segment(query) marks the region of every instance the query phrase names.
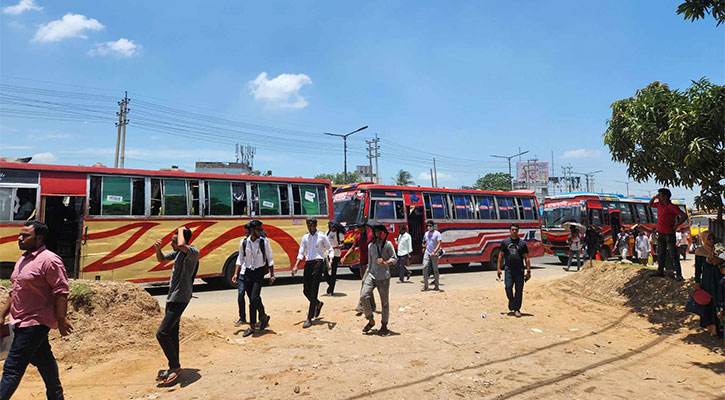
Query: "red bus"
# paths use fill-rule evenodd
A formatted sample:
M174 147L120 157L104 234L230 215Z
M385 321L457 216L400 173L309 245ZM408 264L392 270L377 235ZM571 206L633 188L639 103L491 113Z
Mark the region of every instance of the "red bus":
M339 222L349 227L345 240L351 242L357 230L366 221L377 220L387 225L390 232L389 238L394 244L399 232L399 226L407 225L413 240L412 263L422 263L423 253L422 244L426 221L431 219L437 224L436 229L441 232L444 254L440 260L441 264L447 263L459 270L467 268L470 263L496 263L500 242L509 235L509 225L514 222L520 224L520 234L529 247L531 257L543 256L544 248L541 239L541 224L539 218L538 204L533 192L525 191L508 192L382 185L369 183L342 186L333 193L334 216ZM359 268L359 248L340 263L356 272Z
M253 218L262 220L274 253L276 271L287 271L296 259L299 242L306 231L305 220L306 216L317 216L321 227L326 227L332 211L330 182L326 180L187 172L179 170L163 171L14 163L0 162L0 276L7 278L21 253L16 244L20 228L26 220L36 219L46 223L50 230L47 246L63 258L69 277L77 278L145 282L169 280L172 263L155 261L153 242L161 238L167 250L173 232L180 226L188 226L193 232L192 244L200 250L200 264L197 276L205 280L230 285L244 224Z
M601 259L606 260L615 252L613 248L617 233L622 226L630 230L636 225L638 229L650 234L655 231L657 220L657 210L648 206L649 198L639 197L629 197L619 194L605 194L577 192L545 197L542 228L543 232L543 242L547 253L557 256L562 263L566 264L569 255L567 240L568 232L561 228L562 223L571 221L600 228L605 243L600 250ZM683 199L672 199L672 202L687 214L685 203ZM634 237L630 243L630 250L634 243ZM687 227L690 223L685 223L681 227Z

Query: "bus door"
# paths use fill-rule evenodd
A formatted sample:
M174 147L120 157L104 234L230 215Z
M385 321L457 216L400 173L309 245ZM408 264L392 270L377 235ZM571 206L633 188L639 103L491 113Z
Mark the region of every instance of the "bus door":
M425 220L422 194L419 192L412 192L405 195L405 202L407 211L408 229L412 239L412 245L413 251L410 257L411 259L411 263L422 263L423 253L422 241L423 241L425 231L424 226Z

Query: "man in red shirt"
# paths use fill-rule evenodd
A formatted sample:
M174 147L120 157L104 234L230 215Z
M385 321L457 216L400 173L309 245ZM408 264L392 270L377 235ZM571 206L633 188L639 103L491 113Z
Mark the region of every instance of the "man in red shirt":
M666 188L660 188L658 192L649 202L649 206L657 209L657 224L658 240L657 244L658 260L658 271L652 275L663 277L666 264L668 260L673 264L675 276L675 280L683 280L675 234L677 227L688 219L682 210L671 202L671 191Z
M48 235L48 227L41 222L27 221L21 230L18 241L19 248L26 251L16 263L11 278L12 290L6 303L0 312L0 323L4 323L6 316L10 313L10 321L13 325L14 339L4 364L0 392L0 400L10 399L17 388L28 365L33 364L38 370L46 386L47 399L63 399L63 391L59 377L58 368L48 340L49 330L57 328L62 336L70 334L74 330L67 318L67 308L69 289L66 270L60 257L45 248L45 241Z

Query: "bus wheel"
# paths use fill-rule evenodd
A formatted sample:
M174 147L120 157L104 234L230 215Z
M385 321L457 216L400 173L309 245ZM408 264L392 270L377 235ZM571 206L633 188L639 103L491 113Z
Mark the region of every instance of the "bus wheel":
M568 257L566 256L558 256L558 258L561 264L566 265L568 262Z
M609 248L603 247L599 252L601 261L607 261L610 256L611 256Z
M496 249L492 250L491 257L489 262L492 268L497 268L498 259L500 251L500 248L494 248Z
M354 279L361 279L360 273L360 269L358 268L349 267L350 272L353 274Z
M462 272L466 270L468 268L469 264L470 263L453 263L452 266L456 272Z
M221 276L217 278L213 278L213 283L221 287L226 288L236 288L239 286L232 281L236 266L237 253L233 253L226 261L223 267Z

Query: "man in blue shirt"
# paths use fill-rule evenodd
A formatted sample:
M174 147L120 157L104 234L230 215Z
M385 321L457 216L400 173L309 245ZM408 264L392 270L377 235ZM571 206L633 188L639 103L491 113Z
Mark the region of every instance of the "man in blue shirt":
M501 242L497 265L497 275L499 280L501 277L501 266L505 265L505 287L508 300L509 315L513 315L517 317L521 317L520 309L522 304L523 290L524 282L530 279L531 275L531 268L528 248L526 244L518 235L519 229L519 225L514 223L509 226L510 237L505 239ZM524 261L526 266L526 273L524 273Z

